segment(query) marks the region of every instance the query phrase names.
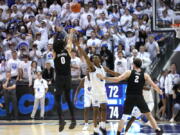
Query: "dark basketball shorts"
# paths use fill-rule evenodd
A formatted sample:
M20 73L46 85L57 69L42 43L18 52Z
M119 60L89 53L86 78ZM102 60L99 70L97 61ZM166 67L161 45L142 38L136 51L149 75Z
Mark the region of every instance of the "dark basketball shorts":
M132 111L135 106L137 106L141 112L141 113L145 113L150 112L150 111L147 104L146 103L143 96L139 95L127 95L124 106L124 112L123 114L131 115Z
M55 83L55 94L57 95L61 94L60 95L65 91L70 91L71 89L71 76L56 76Z

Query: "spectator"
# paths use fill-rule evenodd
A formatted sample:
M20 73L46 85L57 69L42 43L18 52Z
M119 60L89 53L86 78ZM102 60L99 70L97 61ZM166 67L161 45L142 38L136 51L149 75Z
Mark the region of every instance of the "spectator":
M132 15L131 17L130 13L128 9L125 9L125 14L121 16L120 23L121 26L123 31L126 32L127 32L128 29L131 28L132 24Z
M6 66L6 60L1 60L0 67L0 85L2 81L5 80L6 76L7 66L6 68L7 64Z
M30 66L31 68L31 61L29 60L29 56L28 55L24 55L23 57L23 61L21 61L20 68L22 70L23 76L22 77L23 81L24 81L29 83L30 79L29 81L31 74L30 68L31 70Z
M145 46L140 46L139 52L137 57L141 59L142 61L142 68L144 69L148 68L151 63L150 56L149 52L145 52Z
M91 37L88 41L87 39L87 46L90 47L96 47L94 48L99 49L101 41L100 39L96 38L96 35L94 31L91 32Z
M38 108L40 102L41 111L40 113L40 117L43 121L44 118L45 108L45 94L46 94L48 90L48 86L47 81L42 78L42 76L41 72L37 72L37 79L35 79L33 88L34 88L35 99L34 102L33 110L31 114L31 118L34 119L35 117L36 112Z
M44 69L42 74L43 78L47 81L48 85L52 85L54 81L54 76L55 72L54 74L54 69L51 65L51 62L47 61L45 65L45 69Z
M114 71L119 73L120 74L124 73L127 69L127 61L123 56L123 54L120 50L118 53L118 57L115 61L114 66Z
M5 106L7 114L7 119L11 120L12 119L12 115L9 108L10 108L10 103L12 103L14 112L14 118L17 119L18 119L18 111L17 104L16 89L16 81L12 78L11 77L11 73L12 72L8 71L6 73L6 78L3 82L4 95L5 101Z
M74 50L72 50L71 53L71 75L73 80L79 80L81 75L80 64L81 66L81 61L79 57L77 57L77 52Z
M101 54L102 64L103 66L107 67L112 70L114 69L114 62L112 61L114 61L112 52L110 50L109 51L107 46L106 46L102 46L101 49L100 56Z
M7 61L7 67L8 71L12 72L11 73L11 77L14 79L16 79L18 75L18 71L20 66L20 61L17 56L17 52L15 51L13 51L12 54L12 58Z
M42 65L41 61L42 62L41 60L42 56L41 50L40 52L37 48L37 44L33 44L32 49L30 52L30 57L32 60L33 61L37 61L39 67L40 66Z
M166 111L166 104L167 100L166 102L165 88L165 80L167 76L168 72L169 71L162 71L159 81L159 87L162 88L160 89L164 91L164 93L161 97L160 95L160 103L162 104L159 110L160 120L165 120L166 116L165 117L166 113L165 115Z
M32 86L34 82L34 81L36 78L36 74L37 72L41 72L41 70L42 72L41 67L38 66L36 61L32 61L30 69L31 72L29 80L30 80L29 85L30 86Z
M174 122L174 120L178 113L180 109L180 84L176 85L173 87L173 97L174 101L173 112L172 119L171 117L170 122Z
M138 57L138 50L137 49L133 49L131 53L131 57L130 55L127 59L127 65L129 66L127 66L129 70L132 70L133 69L133 65L132 67L134 59Z
M154 61L160 53L160 51L158 43L155 41L153 36L150 36L148 39L148 41L145 46L146 46L147 50L150 54L150 57L151 61Z
M175 83L175 81L178 77L179 79L179 74L177 74L176 70L176 66L175 64L171 64L170 71L165 80L165 91L167 103L167 111L168 115L167 113L168 116L167 116L169 120L172 116L173 108L172 109L173 105L173 87Z
M52 46L53 43L49 42L48 47L47 45L47 49L43 54L45 64L47 61L50 62L51 66L54 67L53 53ZM43 63L43 65L44 65L44 64Z

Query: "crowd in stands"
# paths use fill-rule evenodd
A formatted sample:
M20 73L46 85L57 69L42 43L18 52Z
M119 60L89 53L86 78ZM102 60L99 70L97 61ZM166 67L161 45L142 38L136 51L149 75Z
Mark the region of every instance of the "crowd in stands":
M103 65L117 72L122 73L129 69L132 69L132 63L134 58L141 58L143 62L143 69L148 71L148 67L159 57L160 53L159 43L161 43L166 36L162 32L160 37L157 33L153 33L151 29L152 5L152 0L72 0L47 1L39 0L17 0L12 4L8 5L4 0L0 0L0 77L0 81L4 80L6 76L6 71L11 71L11 76L19 81L27 81L31 87L38 71L42 71L43 78L47 80L48 84L52 84L54 76L53 51L53 41L59 29L65 33L68 38L71 27L75 29L80 42L80 46L86 51L90 58L94 53L101 55ZM86 74L86 64L84 58L78 55L75 45L70 55L72 56L71 63L72 65L71 72L73 80L78 80ZM168 6L165 6L161 12L162 16L166 14L171 15L171 11Z

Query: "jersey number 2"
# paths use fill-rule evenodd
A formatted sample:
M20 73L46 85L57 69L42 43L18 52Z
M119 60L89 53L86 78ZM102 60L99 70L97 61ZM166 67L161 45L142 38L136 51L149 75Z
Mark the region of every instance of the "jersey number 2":
M139 83L139 76L136 75L135 78L134 82L137 83Z
M65 58L63 57L61 57L61 64L65 64Z

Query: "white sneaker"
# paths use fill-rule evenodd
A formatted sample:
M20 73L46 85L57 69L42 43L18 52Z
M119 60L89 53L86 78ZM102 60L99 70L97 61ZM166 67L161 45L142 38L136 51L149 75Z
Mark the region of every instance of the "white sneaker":
M170 122L174 123L172 122L175 122L173 118L172 119L171 117Z
M85 131L87 131L89 127L89 124L87 123L86 122L82 130Z

